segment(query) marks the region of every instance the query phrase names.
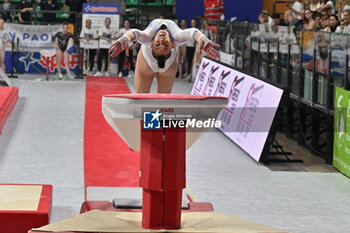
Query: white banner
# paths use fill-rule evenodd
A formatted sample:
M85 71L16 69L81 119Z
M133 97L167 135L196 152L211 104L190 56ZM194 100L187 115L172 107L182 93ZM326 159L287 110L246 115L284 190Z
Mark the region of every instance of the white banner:
M109 49L111 45L115 43L116 41L117 40L112 40L112 42L108 42L107 40L101 39L99 41L99 48L102 48Z
M25 25L21 24L5 23L4 28L9 34L11 38L15 40L15 46L17 42L17 37L19 40L19 45L20 51L31 52L39 52L45 49L52 49L53 47L51 40L54 35L58 32L62 30L62 25ZM9 43L5 50L10 51L11 49L11 43Z
M197 95L220 96L228 97L228 105L222 110L217 119L221 121L221 126L220 130L258 162L259 161L273 120L283 92L283 90L243 73L209 59L203 58L191 93Z
M88 40L90 41L83 39L81 39L80 42L80 46L81 48L92 49L98 49L99 47L99 41L97 40Z

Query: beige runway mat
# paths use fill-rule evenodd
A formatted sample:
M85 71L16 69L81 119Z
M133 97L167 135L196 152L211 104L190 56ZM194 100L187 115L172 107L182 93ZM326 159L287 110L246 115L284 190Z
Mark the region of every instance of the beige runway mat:
M41 195L42 187L41 185L0 185L0 211L37 211Z
M108 211L95 210L69 218L56 223L50 224L41 228L33 229L33 231L42 231L63 232L67 231L82 232L126 232L178 232L187 233L202 232L219 233L223 232L238 233L287 233L284 231L236 217L216 212L194 212L182 213L182 218L181 229L177 230L146 230L141 227L141 218L142 216L140 212L120 212Z

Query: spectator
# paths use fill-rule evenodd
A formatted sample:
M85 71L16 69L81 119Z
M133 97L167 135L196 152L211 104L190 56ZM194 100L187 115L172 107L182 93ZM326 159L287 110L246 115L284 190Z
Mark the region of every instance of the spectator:
M304 0L303 3L303 8L304 10L309 9L310 9L311 1L312 0Z
M270 31L268 39L272 46L277 46L277 44L279 41L280 36L279 29L278 25L272 25L271 27L271 31Z
M333 1L329 0L320 0L316 6L317 9L315 10L319 13L322 13L323 11L327 12L328 15L334 14L335 12L334 8Z
M281 32L280 37L279 39L280 43L285 44L289 44L293 45L297 44L296 38L294 33L293 32L291 27L288 27L286 33L282 33Z
M61 68L62 56L63 56L66 72L66 80L70 80L68 79L74 80L74 76L71 75L69 64L69 57L67 49L68 44L70 39L74 39L74 37L68 30L68 25L66 22L64 25L63 23L63 27L62 31L55 34L52 39L53 45L56 49L57 55L56 60L57 58L57 67L58 71L57 76L56 74L57 79L63 79L63 77L61 72Z
M77 19L79 24L80 20L79 19L81 16L83 6L83 2L84 3L88 2L85 0L66 0L64 4L64 7L65 11L68 11L76 12L78 14L70 14L68 21L70 23L75 23L75 22ZM70 7L70 9L68 10L68 7ZM77 17L79 18L76 18Z
M184 76L187 77L188 73L186 65L187 61L186 52L186 44L184 44L178 47L179 51L178 60L178 70L177 74L178 74L180 78L184 78ZM187 28L187 24L186 20L182 19L181 22L181 29L184 30ZM184 71L186 72L183 72ZM184 73L186 74L183 74Z
M127 77L130 78L134 77L133 76L134 70L134 64L133 53L132 51L134 46L135 46L137 45L132 42L128 43L129 47L129 53L127 56L130 67L129 73ZM125 60L126 51L124 49L118 56L118 76L121 77L123 76L122 70L123 68L123 64ZM120 29L116 35L117 38L119 38L123 35L128 31L130 30L130 22L127 20L125 20L123 26L124 24L124 28Z
M5 63L4 65L5 57L6 53L5 52L6 44L10 41L10 37L7 31L5 30L4 29L4 19L1 19L0 17L0 64L1 68L5 73Z
M50 11L56 11L60 9L60 7L56 0L42 0L44 1L39 0L38 2L41 8L41 10ZM45 23L49 24L53 24L57 22L56 15L56 13L43 13L42 21Z
M317 10L317 6L318 0L311 0L310 3L309 8L305 8L305 9L309 9L313 12L315 12Z
M350 9L346 9L345 11L344 9L343 15L343 19L345 24L344 26L343 33L348 34L350 34Z
M304 11L304 27L305 29L314 30L317 26L316 22L313 19L311 10L308 9Z
M20 23L30 24L32 18L30 10L31 11L34 9L36 2L35 0L23 0L20 2L19 9L21 10L18 14L19 19Z
M306 11L302 10L301 11L300 19L296 21L295 25L294 23L295 32L298 32L302 30L304 26L304 19L305 15L304 12Z
M210 40L214 42L216 41L216 39L215 35L212 30L209 29L208 22L206 19L203 19L201 26L201 30L200 31Z
M339 21L337 15L333 14L335 15L332 15L329 17L330 27L331 32L335 32L337 28L339 25Z
M193 42L189 40L186 45L186 51L187 63L188 74L190 75L192 72L192 68L193 60L195 52L196 43L194 40ZM191 19L191 28L196 28L196 21L195 19Z
M258 19L259 23L263 24L268 23L269 25L273 25L273 21L271 17L268 14L266 10L264 10L259 14Z
M1 17L5 20L3 21L10 22L11 20L11 15L10 17L11 13L9 11L12 7L10 2L8 1L10 0L4 0L4 2L5 3L1 4Z
M303 6L300 2L295 0L291 0L291 2L286 4L288 8L292 11L292 14L294 18L298 19L302 18L300 16L302 9L303 11Z
M292 11L290 10L286 10L284 14L284 19L286 26L294 26L294 25L297 21L292 15Z
M331 31L330 27L330 23L329 16L327 15L323 15L321 18L321 24L322 28L321 30L326 32L330 32Z
M271 15L271 17L273 21L273 25L280 25L280 15L276 13L275 13Z
M208 20L212 20L210 21L216 20L220 20L220 19L224 13L225 7L224 9L224 4L223 0L204 0L204 17Z
M343 31L345 27L345 23L343 19L341 21L340 19L340 24L337 28L335 32L338 33L343 33Z
M321 14L317 13L315 13L314 16L314 20L316 24L316 28L315 29L316 31L320 31L322 29L321 22Z
M82 30L80 34L80 39L86 40L87 41L94 40L98 40L98 35L97 30L91 28L92 23L91 19L87 19L85 22L85 26ZM94 65L97 48L95 49L87 49L87 51L89 59L87 67L88 71L88 73L93 72Z
M109 76L108 70L109 66L109 61L108 48L100 48L98 54L98 72L93 76ZM106 41L111 43L112 41L113 32L111 28L110 29L111 20L110 18L106 18L104 27L101 27L99 31L99 39L102 40L106 40ZM103 58L105 61L105 71L104 75L101 71L102 71L102 64Z
M350 5L348 4L348 0L337 0L336 3L336 7L338 19L343 19L343 11L347 9L350 9Z

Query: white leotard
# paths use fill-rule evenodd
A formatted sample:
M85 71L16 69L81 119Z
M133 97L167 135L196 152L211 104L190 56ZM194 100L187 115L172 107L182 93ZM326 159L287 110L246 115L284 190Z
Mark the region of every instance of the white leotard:
M154 19L145 30L141 31L137 29L132 30L136 40L142 44L142 53L153 72L161 72L159 73L165 72L169 68L176 58L178 50L177 47L183 44L185 44L190 40L194 41L194 35L199 29L193 28L183 30L178 27L175 22L171 21L172 20ZM163 24L167 27L171 39L174 43L174 47L171 52L171 56L166 60L164 68L158 68L157 60L153 57L151 45L153 41L156 34Z

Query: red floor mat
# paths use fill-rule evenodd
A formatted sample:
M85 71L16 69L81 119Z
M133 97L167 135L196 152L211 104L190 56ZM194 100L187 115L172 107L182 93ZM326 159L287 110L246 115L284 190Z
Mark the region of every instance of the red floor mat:
M16 87L0 87L0 135L7 119L8 118L17 102L18 98L18 88Z
M86 82L85 124L84 129L84 166L85 188L89 186L110 187L138 187L139 152L130 151L128 146L124 142L108 124L104 118L101 109L102 96L106 94L131 93L123 78L103 78L87 77Z

